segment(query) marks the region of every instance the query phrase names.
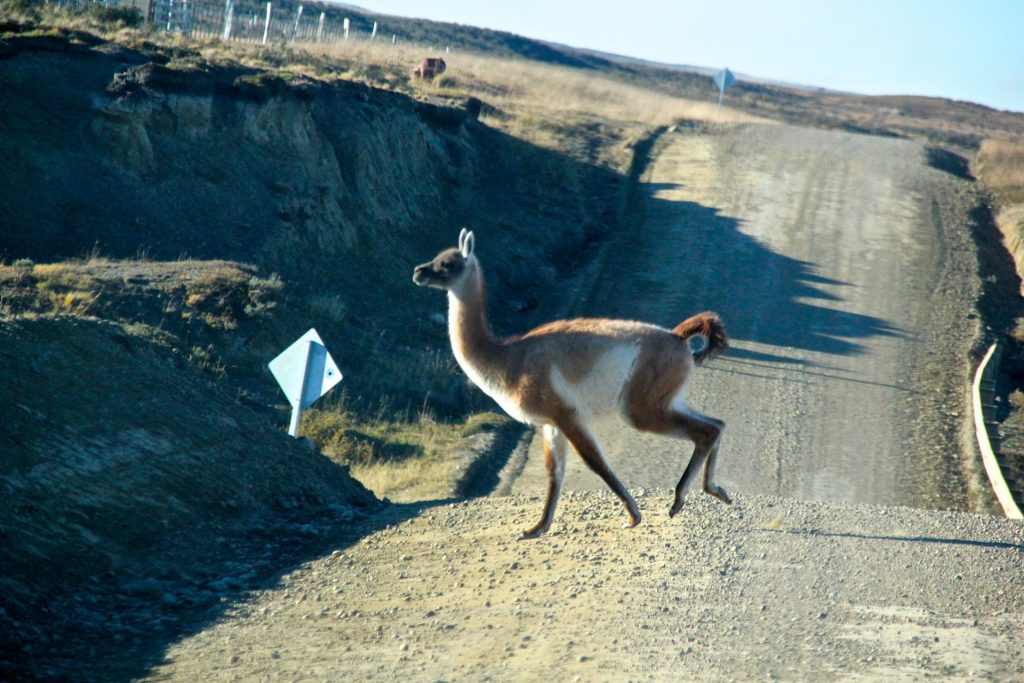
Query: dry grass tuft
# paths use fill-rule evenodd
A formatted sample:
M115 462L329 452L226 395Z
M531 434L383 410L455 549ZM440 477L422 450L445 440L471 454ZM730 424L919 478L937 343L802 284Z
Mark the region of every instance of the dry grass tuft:
M1024 141L1013 141L1001 139L987 139L982 142L975 161L975 172L987 185L1002 195L1006 203L1015 204L1024 204Z
M0 265L0 295L5 303L5 315L28 312L35 314L87 316L100 299L103 288L102 283L87 273L81 272L76 262L65 263L37 264L28 259L21 259L10 265Z
M1000 208L996 215L996 221L1003 235L1004 243L1014 259L1018 274L1024 282L1024 204L1016 204ZM1022 284L1022 294L1024 294L1024 284Z
M239 269L233 265L226 264L210 269L185 284L185 315L198 314L205 324L215 329L228 330L236 329L242 318L260 315L274 308L284 284L275 274L268 278L259 278Z
M334 461L351 467L353 475L378 496L406 502L449 496L455 483L456 470L451 455L462 435L463 425L438 423L428 415L421 415L415 422L380 419L372 421L359 420L339 405L331 409L321 410L313 409L304 413L301 433L314 441L321 452Z

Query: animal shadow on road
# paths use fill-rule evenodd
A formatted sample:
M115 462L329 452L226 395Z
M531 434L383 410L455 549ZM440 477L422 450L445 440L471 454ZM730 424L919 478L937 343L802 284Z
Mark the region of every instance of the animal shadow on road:
M613 245L586 312L590 315L639 318L670 326L696 311L710 309L720 313L732 339L843 356L865 353L864 339L902 336L899 326L875 316L843 310L844 299L834 291L855 285L818 274L816 264L781 254L740 230L742 221L722 214L718 209L693 202L662 199L657 193L674 188L672 184L649 183L639 188L648 198L639 204L645 207L642 230L622 231L620 245ZM734 348L728 352L731 357L757 361L807 363L782 353L777 354Z

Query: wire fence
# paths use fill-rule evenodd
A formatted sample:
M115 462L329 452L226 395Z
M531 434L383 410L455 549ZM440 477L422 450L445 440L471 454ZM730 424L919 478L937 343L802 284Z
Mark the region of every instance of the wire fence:
M335 44L350 40L398 42L395 34L385 34L377 22L368 23L364 21L358 26L346 16L343 9L283 2L265 2L258 0L45 0L46 4L82 9L92 6L119 7L133 7L139 10L142 17L158 31L181 34L185 36L262 45L299 43L314 44Z
M157 29L189 36L259 44L286 43L336 43L344 40L362 38L377 39L376 30L368 36L354 34L347 18L341 17L335 12L319 11L301 4L294 8L276 6L271 2L263 3L208 0L152 0L149 20Z

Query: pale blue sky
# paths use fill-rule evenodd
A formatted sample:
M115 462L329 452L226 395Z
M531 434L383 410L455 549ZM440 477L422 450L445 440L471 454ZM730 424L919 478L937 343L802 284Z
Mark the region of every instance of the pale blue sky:
M839 2L830 0L678 0L674 2L577 0L354 0L357 5L379 13L434 19L503 30L535 38L668 63L728 68L754 76L859 93L932 95L967 100L998 108L1024 112L1024 0L870 0Z

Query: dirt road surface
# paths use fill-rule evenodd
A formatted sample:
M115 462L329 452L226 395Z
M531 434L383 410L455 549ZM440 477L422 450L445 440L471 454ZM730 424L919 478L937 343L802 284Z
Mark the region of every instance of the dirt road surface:
M601 275L581 308L589 316L636 318L670 327L701 309L721 313L733 340L733 349L697 371L691 395L694 408L727 422L717 475L728 490L799 498L966 510L969 506L960 430L966 417L967 354L977 334L978 267L968 217L978 201L969 182L936 167L935 154L916 142L778 125L746 125L668 132L658 144L641 186L641 216L636 229L618 234L604 252ZM627 487L673 487L693 450L689 443L638 434L616 422L598 431L614 468ZM534 495L544 490L543 454L539 434L513 491ZM573 458L565 484L567 488L602 490L604 484Z
M552 531L534 542L514 539L541 514L543 464L526 457L505 473L504 486L519 492L468 501L392 506L365 531L337 532L360 541L325 543L320 557L222 609L217 623L171 646L148 680L438 681L1023 680L1024 671L1024 527L1005 518L923 508L967 508L959 435L963 416L966 351L974 337L975 258L966 223L973 197L966 182L930 165L928 151L912 142L772 126L744 126L668 133L658 145L641 190L647 194L637 229L609 243L601 272L582 307L590 314L636 317L671 326L700 309L718 309L735 339L733 352L698 371L693 405L728 422L719 473L736 502L730 507L695 491L677 517L669 520L670 493L691 447L612 428L601 431L614 466L636 495L645 520L635 529L621 529L625 517L617 500L574 461Z
M230 610L220 623L170 648L167 663L151 672L148 680L199 681L471 681L556 680L560 681L883 680L1020 680L1024 675L1024 527L1003 518L962 513L807 502L740 494L731 508L705 496L693 496L679 516L668 519L669 492L640 494L638 500L646 519L637 529L622 530L619 503L608 493L571 491L563 502L556 531L533 542L516 542L513 534L533 522L541 499L511 496L421 508L392 507L395 524L352 545L331 550Z

